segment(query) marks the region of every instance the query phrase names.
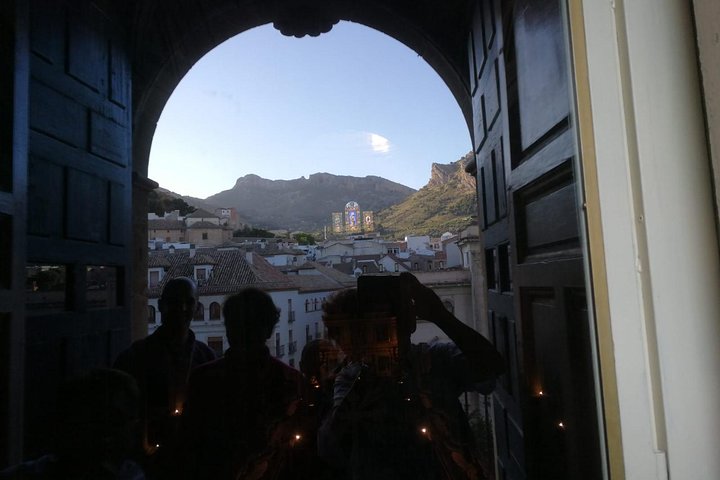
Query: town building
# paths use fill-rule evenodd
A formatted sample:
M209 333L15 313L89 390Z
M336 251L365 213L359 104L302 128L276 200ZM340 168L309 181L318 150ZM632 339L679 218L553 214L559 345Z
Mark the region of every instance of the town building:
M375 231L374 220L374 215L372 211L361 211L359 204L354 201L350 201L345 205L344 212L336 212L332 213L332 231L336 234L346 234L369 233Z
M296 271L283 273L279 268L272 265L260 254L235 247L158 250L149 252L148 263L148 299L147 310L148 334L152 333L163 321L158 308L158 301L166 281L179 275L194 278L198 286L199 302L191 327L197 339L206 343L220 356L228 347L222 310L225 299L243 288L250 287L260 288L269 294L280 311L279 321L268 343L272 355L292 366L298 366L301 352L308 341L325 336L321 308L326 298L335 291L355 285L355 279L323 266L307 264L301 275Z
M46 452L51 434L48 418L58 384L67 378L108 363L124 348L147 332L147 193L158 185L147 177L154 131L169 96L194 64L219 43L252 28L270 23L287 36L321 35L342 20L372 27L394 38L421 56L443 81L467 123L474 159L466 169L477 181L479 246L472 262L494 273L475 300L483 302L492 340L509 366L492 395L495 456L489 463L501 479L720 479L720 375L720 252L718 236L720 185L720 44L720 4L715 0L487 0L430 2L322 0L261 2L246 0L186 1L8 0L0 3L0 159L0 359L0 468ZM116 288L99 309L86 279L99 269L115 272ZM40 281L33 285L29 277L51 272L62 277L44 305Z
M162 218L153 213L148 214L148 240L160 241L166 243L191 243L201 247L217 246L229 241L232 237L233 229L229 224L234 209L221 209L230 212L227 216L222 218L203 209L198 209L184 217L179 216L179 211L168 212Z

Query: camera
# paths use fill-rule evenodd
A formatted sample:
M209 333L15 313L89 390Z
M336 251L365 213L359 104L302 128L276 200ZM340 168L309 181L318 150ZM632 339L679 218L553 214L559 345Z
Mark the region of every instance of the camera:
M403 374L405 360L410 347L410 335L415 329L415 318L411 300L398 275L363 275L358 278L358 282L355 313L328 315L324 319L330 335L340 346L351 361L358 361L365 365L366 370L378 377L400 378Z

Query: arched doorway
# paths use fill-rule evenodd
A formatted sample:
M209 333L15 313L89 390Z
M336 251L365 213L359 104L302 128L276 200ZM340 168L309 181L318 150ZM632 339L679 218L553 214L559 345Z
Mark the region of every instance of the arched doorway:
M31 8L32 40L30 140L30 161L17 167L28 172L28 259L41 267L65 264L69 286L64 314L28 320L28 390L38 387L26 405L26 418L33 419L48 401L36 392L51 392L54 380L92 365L104 364L126 343L128 318L134 317L144 329L147 312L144 297L146 256L141 239L146 235L143 190L146 180L148 151L158 116L174 87L197 59L225 39L255 26L273 22L284 32L295 35L321 33L341 19L358 22L388 34L422 55L443 79L458 102L473 138L486 247L478 262L488 264L488 303L493 339L505 355L509 368L495 398L498 433L498 467L508 479L549 474L555 478L570 478L579 471L596 475L600 448L591 342L578 208L571 88L567 79L565 25L560 4L551 0L412 2L397 0L358 2L347 0L181 2L162 0L102 5L91 0L58 2L35 0ZM119 267L120 300L112 309L90 311L83 285L88 265ZM63 356L64 362L42 363L53 356ZM28 429L42 428L42 421L36 419ZM580 429L582 416L593 419Z
M211 10L171 7L159 1L142 7L139 19L165 18L167 28L151 22L137 33L138 43L160 55L163 62L141 60L134 65L134 169L140 176L146 171L150 140L163 104L189 67L203 54L227 38L255 26L271 22L285 34L299 36L323 33L341 19L358 22L394 37L424 57L446 83L465 116L475 149L481 229L486 239L481 261L487 268L487 305L480 301L488 317L489 334L507 360L508 370L495 394L495 420L498 450L498 468L502 477L602 478L602 431L599 420L592 330L584 271L584 249L579 218L576 166L577 152L572 114L572 86L569 81L564 3L555 0L502 2L492 0L434 5L414 5L411 12L398 2L370 3L359 9L347 2L307 1L257 5L253 2L218 5Z

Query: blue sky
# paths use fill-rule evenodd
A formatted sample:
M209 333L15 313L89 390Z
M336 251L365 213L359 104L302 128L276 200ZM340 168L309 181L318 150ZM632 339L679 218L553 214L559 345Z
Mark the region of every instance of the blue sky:
M233 187L236 179L251 172L267 179L293 179L319 172L356 176L377 175L414 188L420 188L429 180L431 164L455 161L471 150L470 137L459 107L445 84L424 60L406 46L379 32L357 24L342 21L328 33L316 38L306 37L299 39L283 36L269 24L237 35L211 51L192 68L173 93L159 120L150 155L149 176L163 187L181 194L202 198Z

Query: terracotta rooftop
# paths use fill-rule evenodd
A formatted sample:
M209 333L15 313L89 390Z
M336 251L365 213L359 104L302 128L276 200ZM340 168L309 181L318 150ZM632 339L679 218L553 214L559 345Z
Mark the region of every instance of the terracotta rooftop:
M207 282L198 287L200 295L233 294L242 288L251 286L267 290L276 290L293 289L293 284L288 278L273 267L259 255L253 255L253 264L248 263L242 250L224 250L213 248L196 249L195 257L200 257L202 264L210 264L214 266ZM148 288L148 297L158 299L165 284L169 279L181 276L193 277L194 271L194 266L198 261L190 257L190 251L183 249L171 253L166 250L149 252L148 266L155 265L164 267L166 271L163 279L157 287Z
M148 267L152 268L156 268L160 267L169 268L172 266L169 260L165 256L157 255L150 255L148 259Z
M188 218L221 218L219 217L213 213L211 213L206 210L199 208L190 214L185 217Z
M200 253L189 259L189 263L192 265L215 265L217 264L216 260L209 255L204 253Z
M182 221L178 220L158 219L149 219L148 222L148 230L159 230L184 229L185 225Z
M345 287L354 287L356 284L356 279L354 276L341 272L336 269L331 267L327 267L317 262L306 262L306 265L311 265L322 274L328 277L341 284Z
M221 229L224 227L210 222L204 221L200 221L192 224L187 227L189 229Z
M305 292L335 290L341 289L348 286L323 275L289 275L288 278L292 280L293 284L297 287L300 292Z

